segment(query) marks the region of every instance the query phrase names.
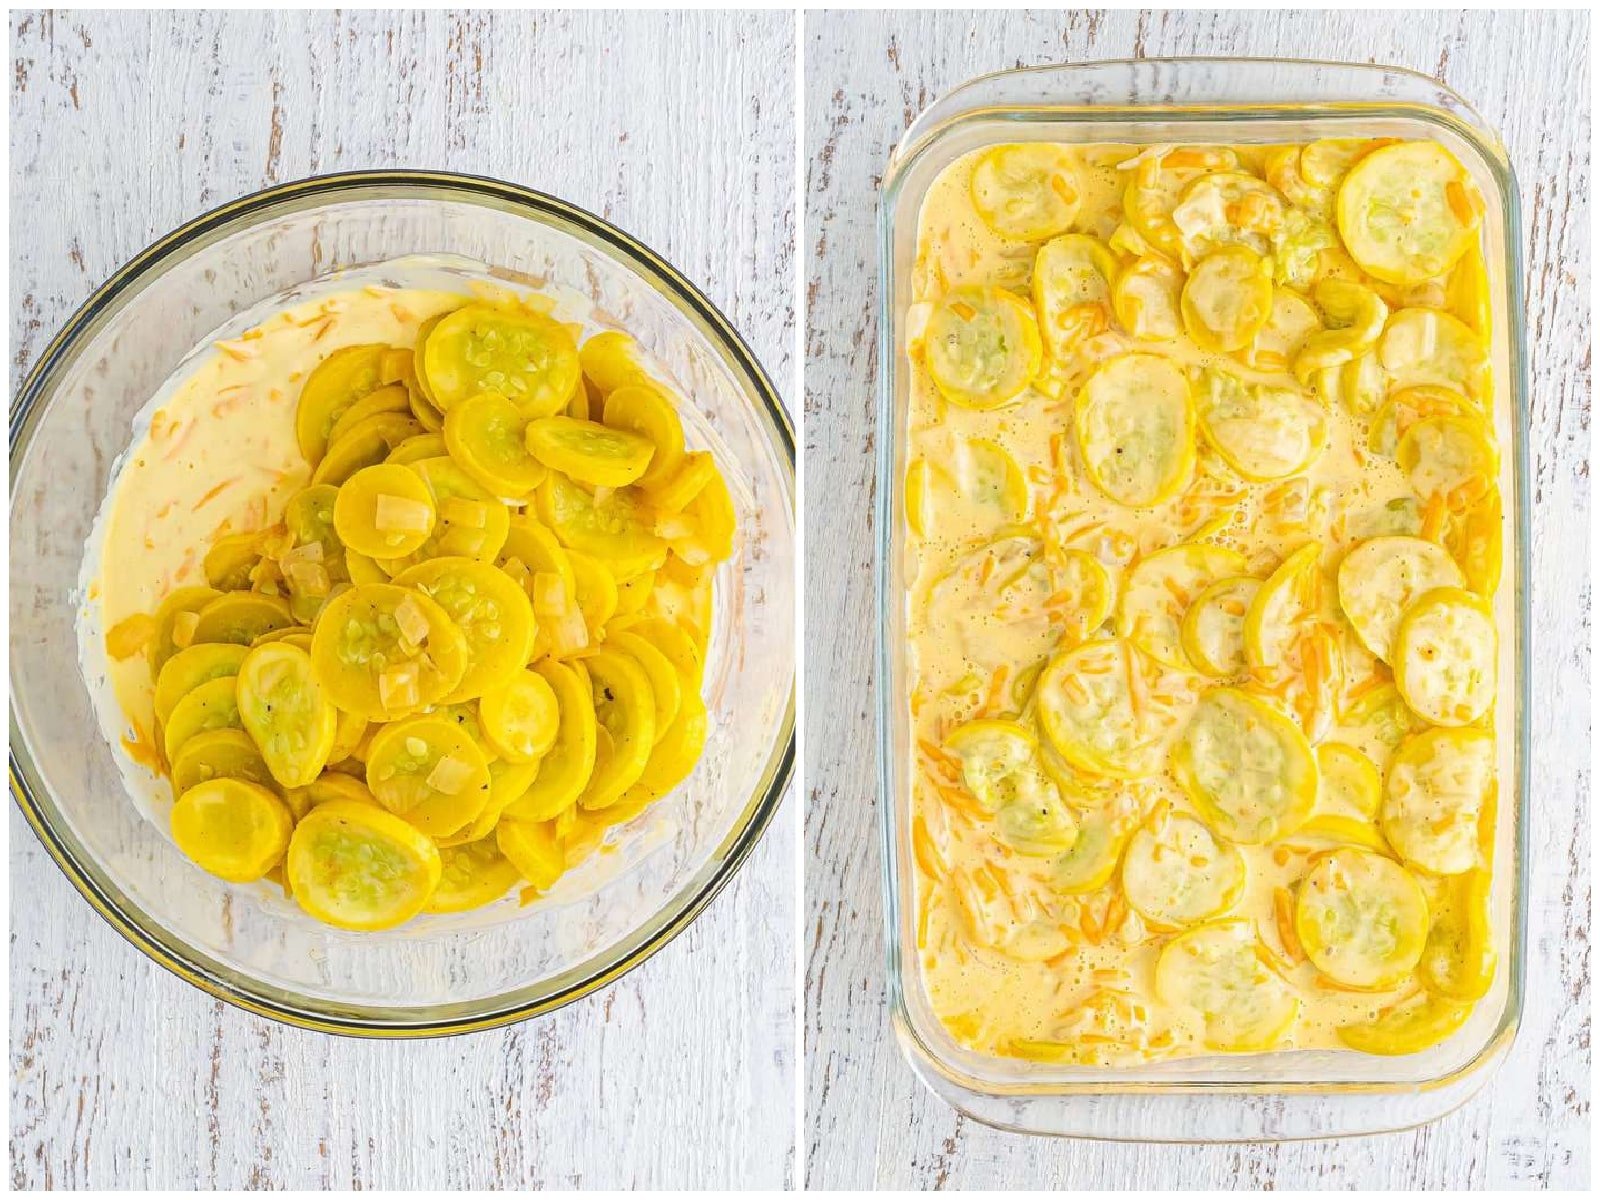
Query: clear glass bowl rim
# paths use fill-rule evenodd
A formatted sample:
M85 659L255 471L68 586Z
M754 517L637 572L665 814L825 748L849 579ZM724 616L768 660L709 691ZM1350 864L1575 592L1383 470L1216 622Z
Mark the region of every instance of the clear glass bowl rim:
M1520 1026L1526 982L1531 683L1526 663L1531 638L1528 390L1520 200L1514 171L1499 137L1464 98L1434 78L1409 68L1297 58L1218 56L1181 56L1041 64L1003 69L973 77L929 102L892 149L879 200L879 335L876 544L879 789L886 970L891 1025L912 1070L937 1094L969 1117L1018 1132L1043 1132L980 1112L982 1101L1006 1099L1064 1100L1101 1094L1325 1096L1449 1090L1505 1055ZM1509 951L1500 967L1509 972L1509 989L1498 1027L1471 1059L1452 1072L1421 1084L1193 1081L993 1084L944 1059L927 1039L906 1000L898 884L901 862L893 753L893 665L897 648L891 645L892 561L897 483L893 466L896 446L895 217L900 190L913 165L955 129L978 122L1137 120L1142 114L1154 119L1227 119L1241 123L1282 118L1401 116L1435 122L1459 136L1481 156L1499 187L1506 229L1507 338L1518 545L1511 567L1518 680L1507 694L1517 707L1512 731L1517 753L1513 902ZM1278 103L1215 97L1181 102L1114 101L1076 104L1045 98L1033 103L990 103L983 91L1015 77L1067 77L1120 68L1132 70L1221 66L1242 70L1302 66L1356 78L1381 74L1433 93L1433 100L1396 96L1367 100L1323 96L1285 97ZM1465 1101L1469 1092L1455 1097L1450 1109Z
M709 298L657 252L596 214L550 194L486 176L432 170L384 169L320 174L253 192L204 212L146 247L104 281L62 326L30 370L10 410L10 459L13 503L21 458L31 445L36 416L47 409L59 379L111 311L135 300L142 285L210 238L328 202L372 198L437 199L471 203L550 224L596 245L637 273L682 310L724 351L749 395L757 399L791 509L794 495L795 443L792 422L766 372L740 334ZM19 727L14 679L10 716L9 778L12 797L51 858L91 907L127 941L159 965L212 996L260 1016L319 1032L385 1039L449 1036L495 1028L551 1012L613 982L653 955L690 925L739 869L770 824L789 786L796 760L794 689L762 776L715 857L715 870L681 892L619 946L620 953L593 957L566 973L561 986L525 1000L513 992L483 999L479 1015L438 1020L427 1017L428 1008L394 1009L383 1020L326 1011L227 969L215 970L175 950L154 919L120 897L120 890L101 877L94 863L80 863L51 826L49 794L36 795L28 777L37 773Z

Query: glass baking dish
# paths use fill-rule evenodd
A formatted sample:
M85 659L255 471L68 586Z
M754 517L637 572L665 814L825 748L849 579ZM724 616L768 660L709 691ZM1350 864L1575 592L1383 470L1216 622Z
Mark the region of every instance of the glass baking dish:
M1023 1132L1120 1140L1270 1141L1392 1131L1437 1119L1481 1088L1516 1036L1525 981L1528 698L1528 449L1520 211L1513 170L1501 142L1462 98L1431 79L1402 69L1302 61L1215 58L1121 61L1012 70L970 81L930 107L909 128L890 159L880 211L881 324L878 462L879 718L887 962L893 1027L911 1067L930 1088L958 1110L988 1124ZM932 182L954 159L998 142L1275 143L1355 136L1435 137L1453 152L1474 176L1487 204L1482 233L1491 284L1494 423L1500 442L1506 579L1494 600L1501 637L1498 711L1500 787L1491 914L1499 963L1495 984L1455 1036L1422 1053L1392 1059L1326 1049L1204 1057L1114 1069L1040 1063L976 1053L949 1036L929 1005L916 952L910 836L909 729L904 653L903 497L909 381L904 345L921 204Z

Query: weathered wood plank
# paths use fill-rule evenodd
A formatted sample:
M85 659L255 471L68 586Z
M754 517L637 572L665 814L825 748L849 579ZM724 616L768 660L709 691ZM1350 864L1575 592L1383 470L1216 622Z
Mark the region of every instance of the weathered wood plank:
M15 387L61 322L98 282L151 240L207 207L274 182L343 168L396 165L478 172L548 190L605 215L665 254L729 313L785 392L792 374L793 20L790 14L289 12L17 14L12 17L12 381ZM784 810L738 879L679 941L611 988L539 1022L451 1041L389 1045L321 1037L267 1023L215 1002L153 966L89 913L15 812L11 815L12 1182L16 1187L283 1188L781 1187L792 1174L794 817Z
M805 405L807 592L806 1050L807 1142L804 1170L809 1187L1040 1187L1072 1190L1183 1187L1354 1188L1580 1186L1588 1179L1589 1019L1587 921L1590 907L1587 750L1590 732L1582 699L1589 692L1589 558L1583 538L1589 499L1588 22L1584 14L1173 11L807 13L803 34L808 83L805 99L807 328ZM1027 1141L966 1122L921 1089L894 1046L884 1009L871 656L864 652L872 625L873 397L877 316L876 183L901 132L930 101L975 75L1008 67L1139 55L1274 55L1398 63L1431 74L1463 93L1503 135L1518 169L1525 208L1533 387L1535 690L1547 700L1535 705L1529 993L1519 1041L1491 1087L1458 1113L1426 1129L1350 1144L1195 1147Z

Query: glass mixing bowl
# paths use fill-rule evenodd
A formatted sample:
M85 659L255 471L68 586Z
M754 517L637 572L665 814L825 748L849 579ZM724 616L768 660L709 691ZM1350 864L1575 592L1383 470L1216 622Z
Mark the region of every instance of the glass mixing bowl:
M152 245L115 274L74 314L34 367L11 411L11 778L13 795L50 854L93 907L145 954L211 994L272 1018L327 1031L378 1036L427 1036L492 1027L551 1010L615 979L676 936L740 866L779 806L794 764L793 432L773 386L730 324L699 291L656 254L592 214L546 195L488 179L386 170L316 178L260 192L206 214ZM423 917L390 934L352 934L315 923L263 884L235 887L202 872L130 801L75 661L84 545L138 412L193 349L236 315L329 274L412 255L464 258L510 284L570 288L642 343L688 397L690 442L714 448L730 485L741 533L735 557L720 567L705 693L713 731L693 777L614 836L619 849L584 862L536 904L519 908L514 899L466 914Z

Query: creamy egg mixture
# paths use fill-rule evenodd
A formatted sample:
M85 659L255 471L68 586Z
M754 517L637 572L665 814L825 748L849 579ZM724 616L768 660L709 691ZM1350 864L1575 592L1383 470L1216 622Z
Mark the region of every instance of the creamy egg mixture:
M1339 1046L1388 1055L1422 1050L1459 1028L1494 976L1488 905L1495 808L1496 591L1500 572L1501 510L1490 392L1488 290L1479 234L1482 201L1466 171L1437 143L1342 140L1287 146L1006 145L957 160L931 186L921 212L907 350L912 364L904 501L916 939L928 998L950 1033L976 1051L1074 1064L1127 1064L1208 1053Z
M103 722L129 756L129 787L193 862L230 883L273 879L310 917L351 930L387 930L423 912L454 913L493 903L519 888L525 901L543 894L619 826L677 787L699 761L709 726L701 685L710 627L714 567L734 549L733 504L712 453L687 447L677 397L626 332L585 328L586 306L565 297L517 291L418 266L394 273L446 286L327 285L198 352L158 399L119 468L89 546L80 655Z

